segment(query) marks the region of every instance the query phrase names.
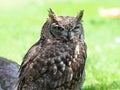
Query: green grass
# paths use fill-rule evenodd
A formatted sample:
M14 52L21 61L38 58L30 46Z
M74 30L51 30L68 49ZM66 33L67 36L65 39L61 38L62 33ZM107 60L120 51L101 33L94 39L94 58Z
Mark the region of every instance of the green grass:
M51 0L39 0L1 0L0 3L0 56L2 56L12 60L15 61L20 64L22 61L22 59L25 54L30 47L39 39L40 35L40 31L43 24L48 17L48 12L46 11L50 8L51 8L59 15L69 15L74 16L78 13L80 9L84 9L84 19L83 17L84 22L83 22L85 30L85 40L87 44L88 48L88 56L86 66L86 81L84 85L84 90L120 90L120 77L119 79L120 73L120 42L120 19L118 19L102 18L98 13L99 8L102 7L106 8L119 7L120 1L120 0L97 0L99 1L91 0L82 1L76 0L57 0L59 1Z

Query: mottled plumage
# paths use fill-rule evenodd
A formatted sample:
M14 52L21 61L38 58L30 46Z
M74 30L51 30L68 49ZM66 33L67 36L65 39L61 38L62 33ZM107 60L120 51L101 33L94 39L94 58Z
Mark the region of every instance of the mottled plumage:
M84 35L83 28L81 22L83 11L80 12L77 17L61 16L57 16L50 8L49 14L49 18L42 28L41 38L40 39L36 44L31 47L25 56L20 68L20 72L18 85L17 86L17 90L81 90L83 83L85 79L85 63L87 55L86 52L86 45L84 41Z

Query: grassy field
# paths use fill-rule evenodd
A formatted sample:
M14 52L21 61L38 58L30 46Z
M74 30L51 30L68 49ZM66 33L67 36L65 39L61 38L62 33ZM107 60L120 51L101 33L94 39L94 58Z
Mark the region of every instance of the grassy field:
M69 15L74 16L80 11L78 10L84 9L84 19L83 17L84 23L83 21L85 32L85 40L87 44L88 48L88 56L86 66L86 81L84 86L84 90L120 90L120 19L116 19L104 18L100 16L98 12L101 7L107 8L120 7L120 0L97 0L99 1L91 0L85 0L87 1L81 0L32 0L0 0L0 56L5 57L14 61L15 61L20 64L22 61L22 59L25 54L30 47L39 39L40 35L40 31L43 24L46 20L48 18L48 14L47 9L51 8L59 15Z

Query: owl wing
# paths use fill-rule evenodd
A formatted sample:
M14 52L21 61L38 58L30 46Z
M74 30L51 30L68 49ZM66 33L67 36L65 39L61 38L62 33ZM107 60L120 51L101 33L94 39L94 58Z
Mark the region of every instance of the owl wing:
M38 54L41 47L42 42L44 42L44 39L41 39L33 45L28 51L25 56L24 55L23 61L20 66L19 71L19 79L17 85L18 90L21 90L23 82L22 83L23 77L26 75L24 75L26 71L27 67L29 64L30 63L31 63Z
M22 61L19 71L20 73L21 71L24 67L25 67L27 63L31 61L38 55L41 45L41 44L44 40L45 39L41 39L31 47L26 54L23 59L23 63Z
M39 89L40 90L65 90L69 89L70 90L74 90L74 85L77 80L78 83L81 77L82 79L82 76L81 76L83 72L85 63L85 49L83 44L82 43L80 44L72 43L65 44L67 43L62 43L58 41L50 40L44 40L44 42L40 42L42 43L35 47L35 46L29 50L27 55L25 57L26 60L24 60L21 66L20 71L20 78L18 84L18 90L21 90L21 88L28 88L24 90L37 90L38 87ZM33 50L34 51L34 49L38 49L38 51L37 52L36 50L34 54L31 50ZM70 87L73 86L72 88Z

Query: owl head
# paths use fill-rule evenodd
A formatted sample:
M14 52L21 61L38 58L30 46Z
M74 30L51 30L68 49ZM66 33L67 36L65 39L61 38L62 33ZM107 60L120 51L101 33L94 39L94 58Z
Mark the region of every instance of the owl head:
M49 38L49 39L53 38L58 39L64 41L75 41L79 40L83 41L84 39L84 33L82 25L81 21L82 23L83 10L79 12L77 16L76 17L66 16L58 16L54 13L52 9L50 9L49 12L49 17L45 24L43 26L41 34L41 38Z

